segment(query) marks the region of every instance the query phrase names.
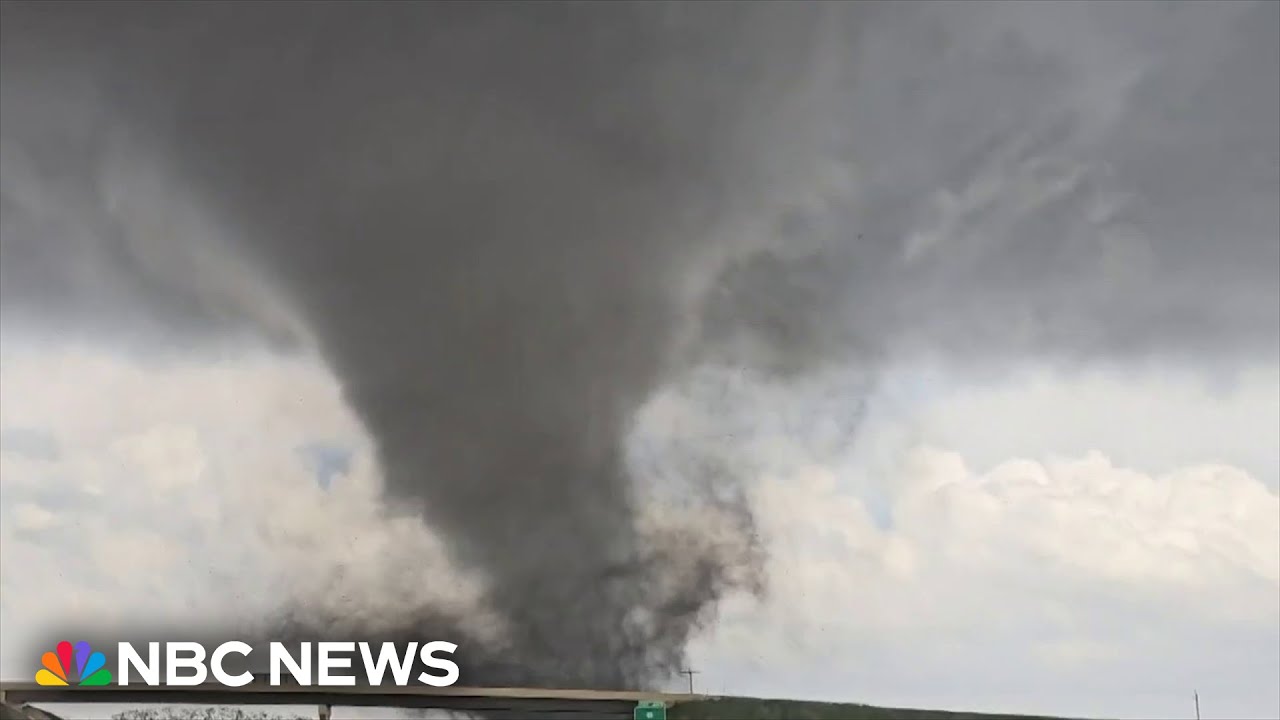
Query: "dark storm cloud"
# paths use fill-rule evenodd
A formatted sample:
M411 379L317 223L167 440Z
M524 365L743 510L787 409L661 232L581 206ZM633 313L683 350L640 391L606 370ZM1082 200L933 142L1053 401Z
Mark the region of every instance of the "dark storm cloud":
M849 134L839 155L853 166L856 191L820 213L779 228L822 238L819 251L786 261L773 254L754 255L729 272L711 312L712 330L721 338L744 326L751 344L772 333L777 362L827 361L852 348L872 358L893 348L940 352L954 361L1030 355L1071 360L1228 357L1275 360L1280 334L1280 3L910 4L879 16L851 57Z
M733 494L706 493L736 520L736 534L719 542L641 534L619 448L634 407L693 361L730 362L788 375L851 359L873 366L906 349L986 361L1023 353L1082 359L1275 352L1280 313L1280 222L1278 218L1280 5L685 4L4 4L2 53L3 297L7 317L67 318L208 332L249 323L282 338L313 337L378 446L390 503L443 531L458 559L489 574L492 603L514 629L508 645L472 660L479 680L629 686L673 670L689 635L756 556L748 517ZM450 625L427 612L378 622L404 635ZM315 627L303 608L290 622Z
M5 146L43 152L62 204L87 208L85 223L107 215L101 195L141 174L118 159L134 148L163 162L158 176L182 181L183 196L157 182L145 187L149 209L169 212L168 199L193 196L236 231L211 239L259 269L299 313L343 385L347 398L377 442L391 506L422 515L446 537L457 559L490 577L489 600L513 629L503 648L468 647L469 681L632 686L675 669L689 635L752 554L748 515L737 504L727 507L741 534L718 542L676 537L641 539L619 448L629 415L666 373L689 283L718 250L748 245L748 237L720 239L723 220L754 209L784 187L819 130L821 51L832 31L825 8L730 6L388 3L315 5L5 6ZM108 269L104 244L48 246L6 229L6 264L33 273L94 252L87 263ZM194 280L207 271L189 262L184 272L133 272L154 282L127 288L182 311L177 299L197 301L183 319L205 327L217 306L155 283ZM447 618L424 612L375 622L396 636L455 635ZM303 608L284 621L282 631L308 633L335 627ZM65 106L93 109L103 124L41 122ZM43 281L26 280L5 300L13 306L46 293ZM160 252L183 237L129 247ZM109 174L104 190L76 176ZM158 230L176 235L191 229L180 221ZM76 79L51 90L51 74Z

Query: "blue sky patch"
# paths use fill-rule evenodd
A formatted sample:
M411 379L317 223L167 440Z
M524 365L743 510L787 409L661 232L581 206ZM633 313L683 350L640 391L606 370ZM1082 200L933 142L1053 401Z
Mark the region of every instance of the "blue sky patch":
M333 479L348 472L350 468L352 453L349 449L326 443L317 442L304 445L298 449L298 453L314 477L320 488L326 491L330 489Z

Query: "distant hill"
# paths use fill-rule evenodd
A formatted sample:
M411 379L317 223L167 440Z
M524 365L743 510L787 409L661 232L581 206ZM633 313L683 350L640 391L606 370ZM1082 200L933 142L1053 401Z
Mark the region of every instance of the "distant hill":
M988 714L876 707L867 705L739 698L720 698L677 704L668 711L668 720L1056 720L1041 716Z
M679 703L669 709L667 715L670 720L1061 720L1040 716L987 714L876 707L867 705L739 698L720 698ZM122 713L115 717L160 718L197 718L203 720L207 717L253 720L271 716L256 714L223 714L183 711L187 714L151 710L142 712ZM57 716L29 705L21 706L0 702L0 720L62 720Z

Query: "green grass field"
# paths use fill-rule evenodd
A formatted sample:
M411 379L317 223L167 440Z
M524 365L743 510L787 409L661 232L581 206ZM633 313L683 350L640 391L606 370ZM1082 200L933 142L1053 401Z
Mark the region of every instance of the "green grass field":
M668 710L668 720L1055 720L1037 716L984 714L876 707L866 705L738 698L725 698L679 704ZM61 720L57 717L29 706L20 707L0 702L0 720ZM161 712L156 717L202 719L208 717L234 717L230 713L218 715L178 710L168 713Z
M720 699L678 704L667 712L669 720L1052 720L1038 716L1000 715L875 707L866 705L739 698Z

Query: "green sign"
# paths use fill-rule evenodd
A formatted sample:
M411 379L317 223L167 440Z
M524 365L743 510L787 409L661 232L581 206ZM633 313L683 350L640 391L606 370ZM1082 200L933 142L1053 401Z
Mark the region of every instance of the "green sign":
M645 701L638 704L633 713L633 720L666 720L666 708L664 703L660 702Z

